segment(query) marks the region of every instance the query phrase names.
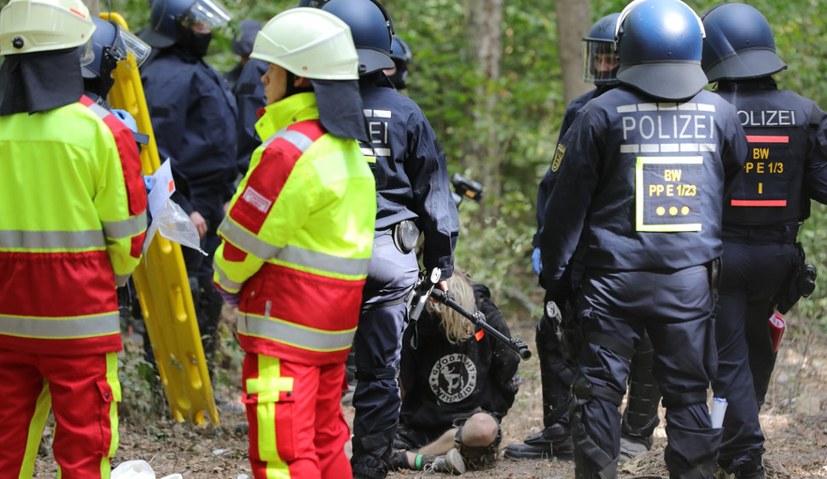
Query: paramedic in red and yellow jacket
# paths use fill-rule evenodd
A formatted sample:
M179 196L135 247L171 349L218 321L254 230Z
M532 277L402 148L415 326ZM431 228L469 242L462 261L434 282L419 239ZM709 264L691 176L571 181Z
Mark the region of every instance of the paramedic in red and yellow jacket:
M257 36L251 57L270 63L262 79L268 104L255 128L264 142L253 154L248 173L240 184L219 231L223 240L215 255L215 281L227 303L238 306L238 338L246 354L243 366L243 391L249 425L251 466L255 478L294 477L350 478L351 470L343 449L350 436L339 401L345 384L344 365L355 331L373 242L376 202L374 178L356 140L367 137L358 89L357 56L348 26L332 15L314 8L293 8L271 19Z
M11 0L0 12L0 53L5 57L0 76L0 162L0 474L4 477L31 477L50 403L56 420L53 449L62 479L109 478L110 460L118 445L117 403L120 399L116 353L122 349L116 292L138 264L146 226L146 194L141 176L140 161L131 131L115 117L83 95L81 64L86 45L95 28L82 0Z

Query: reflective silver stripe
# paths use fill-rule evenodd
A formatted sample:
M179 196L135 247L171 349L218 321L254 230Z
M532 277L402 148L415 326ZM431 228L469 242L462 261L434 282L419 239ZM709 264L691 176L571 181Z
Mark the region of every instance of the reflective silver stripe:
M276 256L280 250L278 247L268 244L257 237L252 233L245 230L227 217L226 217L219 227L219 233L234 244L243 250L263 260L267 260Z
M145 212L126 220L114 222L103 222L104 231L107 237L112 238L126 238L138 235L144 231L147 226L146 214Z
M269 319L243 314L238 322L238 329L240 333L272 340L300 348L318 351L333 351L340 350L350 347L356 330L333 332L325 332L311 329L276 319Z
M313 142L309 137L302 133L297 131L292 130L288 130L283 133L281 137L292 144L303 153L312 146Z
M278 138L282 138L294 145L299 150L303 153L312 146L313 140L306 135L300 132L284 128L280 130L267 139L263 144L265 147Z
M89 106L89 109L102 119L109 115L110 111L100 105L96 103L93 103L93 104Z
M219 279L218 280L219 285L229 292L236 292L240 290L242 286L242 284L233 281L229 279L224 271L219 267L217 263L213 263L213 268L218 274Z
M115 275L115 283L117 287L125 286L128 280L131 275L129 274L125 274L127 275Z
M33 231L11 230L0 230L0 248L48 249L61 249L61 250L90 248L94 247L101 248L106 247L103 231L99 230L79 231Z
M271 142L280 137L285 130L286 132L286 128L282 128L267 139L261 144L265 147L268 146Z
M50 319L36 319L32 318L0 315L0 334L34 338L51 338L55 339L66 338L77 338L92 337L118 333L120 329L118 312L113 312L100 315L70 318Z
M295 246L289 245L283 248L277 259L282 260L297 265L304 266L318 270L345 275L362 275L367 274L369 263L369 259L364 259L344 258L309 250Z

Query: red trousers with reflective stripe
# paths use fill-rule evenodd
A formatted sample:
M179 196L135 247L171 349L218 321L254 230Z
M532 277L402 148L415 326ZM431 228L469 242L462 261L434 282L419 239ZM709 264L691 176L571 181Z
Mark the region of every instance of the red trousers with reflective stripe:
M242 370L244 395L249 426L249 456L254 479L290 478L307 479L352 479L350 464L343 449L351 435L340 406L342 392L346 385L343 363L320 366L312 366L285 361L269 356L247 353L245 357Z
M53 445L53 451L62 479L90 479L109 478L110 469L109 460L114 454L117 447L117 407L116 398L120 400L120 386L117 380L117 353L80 356L60 356L22 353L0 350L0 478L32 478L35 459L50 406L53 410L56 423Z

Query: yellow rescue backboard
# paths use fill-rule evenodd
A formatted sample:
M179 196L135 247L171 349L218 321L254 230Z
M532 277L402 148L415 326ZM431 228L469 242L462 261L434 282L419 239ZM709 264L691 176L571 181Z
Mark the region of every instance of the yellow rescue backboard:
M157 234L133 275L139 301L159 373L173 417L180 422L189 421L202 426L208 418L214 426L220 423L213 395L188 278L180 245ZM141 150L142 170L145 175L150 175L161 165L138 68L134 57L130 54L128 60L119 62L114 74L115 82L108 98L112 107L125 110L135 118L139 132L148 135L149 141ZM110 20L128 30L127 24L121 15L114 13L101 13L102 18Z

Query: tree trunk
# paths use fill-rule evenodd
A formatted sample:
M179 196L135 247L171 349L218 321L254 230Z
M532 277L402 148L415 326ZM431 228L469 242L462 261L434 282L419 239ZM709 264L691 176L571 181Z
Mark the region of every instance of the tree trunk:
M94 16L98 16L100 12L99 5L99 0L83 0L83 1L89 9L91 14Z
M590 0L556 0L558 43L558 54L564 82L564 99L567 104L577 97L593 87L593 85L583 82L582 50L581 41L591 27L590 12Z
M504 0L474 0L468 3L468 16L471 26L469 30L472 49L476 46L476 56L478 60L478 73L481 80L476 92L475 119L474 123L477 137L473 153L479 175L485 186L488 198L501 199L501 184L500 175L502 148L497 139L496 109L498 100L496 89L500 75L500 67L502 56L502 29Z

